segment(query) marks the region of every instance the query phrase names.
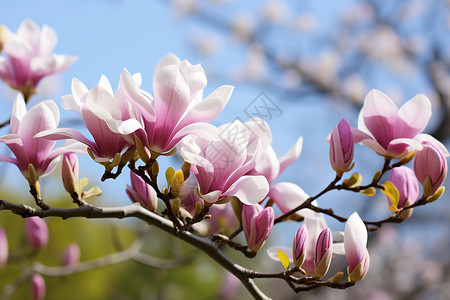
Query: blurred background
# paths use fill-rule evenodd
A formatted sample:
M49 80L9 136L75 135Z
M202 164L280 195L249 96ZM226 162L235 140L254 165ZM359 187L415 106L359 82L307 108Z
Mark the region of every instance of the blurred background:
M40 26L46 24L54 28L59 38L55 53L77 55L78 61L64 73L44 79L39 86L40 93L33 97L30 106L49 98L59 103L60 96L70 94L70 81L76 76L92 89L104 73L115 87L123 68L143 74L142 88L152 93L152 72L159 59L170 52L194 64L201 63L209 81L204 95L227 83L236 87L227 107L213 123L218 125L238 119L245 121L255 116L265 119L271 127L275 152L280 156L292 146L299 136L305 137L302 155L277 181L290 181L300 185L310 196L318 193L335 177L328 160L328 145L324 138L344 116L356 128L358 114L365 96L373 87L384 92L400 105L419 93L425 94L433 103L433 116L426 130L448 145L450 130L450 1L441 0L383 1L346 0L336 1L281 1L186 0L164 1L125 0L63 1L18 1L1 1L0 22L15 32L23 19L30 18ZM371 268L366 278L354 287L343 291L322 289L300 295L294 294L284 282L259 280L258 284L274 299L346 299L351 297L373 299L450 299L450 221L449 196L445 194L438 202L414 210L412 218L399 225L386 225L369 237ZM48 299L217 299L247 299L249 295L224 273L216 264L185 245L151 228L142 236L146 241L145 251L153 256L167 259L166 264L150 267L134 262L122 263L66 277L46 278ZM2 211L0 221L10 240L11 264L0 270L0 283L2 287L13 282L19 273L21 256L50 265L58 265L60 254L69 243L75 241L81 245L81 260L91 259L129 247L135 237L139 222L119 220L48 220L50 231L50 245L36 257L26 254L23 233L23 219ZM389 215L387 200L381 194L371 198L346 192L332 192L319 199L319 205L324 208L333 207L338 215L348 216L356 209L365 220L379 220ZM94 201L95 205L117 205L130 203L124 191L129 178L128 171L114 181L100 182L103 167L92 162L89 157L80 158L80 174L103 189L103 195ZM2 163L0 167L0 194L3 199L32 204L27 185L15 166ZM42 181L42 194L51 205L71 208L70 199L64 194L59 173L55 173ZM384 160L359 144L355 151L356 170L369 182ZM299 223L286 223L274 229L266 247L273 245L290 246ZM270 261L263 249L251 265L238 253L229 253L238 262L261 271L282 271L281 264ZM15 94L6 84L0 84L0 121L8 119ZM84 130L76 113L61 109L61 127L73 127ZM162 170L170 166L179 166L180 161L175 157L159 159ZM22 299L29 292L26 283L13 294L12 299ZM331 230L343 230L343 224L327 218ZM345 270L345 259L333 262L334 270ZM9 128L2 128L0 135L8 133ZM8 153L5 146L0 151Z

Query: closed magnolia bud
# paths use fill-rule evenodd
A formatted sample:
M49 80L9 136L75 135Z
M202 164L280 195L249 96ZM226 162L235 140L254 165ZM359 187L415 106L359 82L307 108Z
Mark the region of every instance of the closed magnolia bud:
M26 235L28 243L34 251L38 251L47 245L49 237L49 233L48 228L46 222L42 219L38 217L31 217L26 220Z
M370 257L366 246L368 237L366 227L357 213L355 211L348 219L346 223L344 235L344 240L345 254L349 265L348 269L349 282L357 282L364 278L368 271L370 263Z
M429 141L423 141L422 144L423 148L421 151L417 152L414 163L414 172L417 178L423 185L424 197L428 197L433 195L443 183L446 177L447 173L447 162L444 154L440 148L435 146Z
M5 230L4 229L0 227L0 267L2 267L6 265L8 258L9 249L8 248L8 242Z
M343 119L339 124L335 126L331 133L330 140L330 152L329 154L332 167L337 173L340 177L345 172L350 171L352 167L354 148L353 137L350 125L347 119Z
M158 201L157 195L155 190L149 185L138 175L130 171L131 183L131 187L127 184L126 192L131 201L140 203L143 207L151 211L156 212Z
M70 243L63 253L62 258L62 265L65 266L72 266L78 263L80 259L80 249L77 243Z
M399 193L399 200L397 208L402 208L415 203L419 195L419 187L418 182L413 170L405 166L401 166L393 169L390 174L389 181L392 182L397 189ZM393 204L390 198L388 197L389 204L391 205Z
M272 207L267 207L263 209L258 203L254 205L244 205L242 209L242 222L244 234L246 238L249 249L253 252L257 252L263 245L269 236L274 223L274 211Z
M330 266L333 253L333 247L332 234L330 228L326 228L322 230L317 239L315 250L314 267L314 276L319 279L326 275Z
M79 167L77 155L73 153L67 153L63 155L62 164L62 179L65 190L70 194L76 192L78 182L79 174Z
M298 230L295 236L293 244L293 255L294 263L297 268L299 268L303 265L304 261L305 261L307 248L308 232L307 228L305 224L303 224Z
M39 274L33 274L31 277L31 284L30 299L35 300L43 300L45 297L46 290L44 278Z

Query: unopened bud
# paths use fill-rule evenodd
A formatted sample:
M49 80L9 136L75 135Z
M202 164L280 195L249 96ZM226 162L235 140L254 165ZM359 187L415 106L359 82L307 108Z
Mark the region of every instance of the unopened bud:
M49 236L48 228L46 222L42 219L38 217L31 217L26 220L26 235L28 243L34 251L38 251L47 245Z
M188 180L187 179L190 175L190 170L191 164L185 161L184 161L181 167L182 173L183 171L184 180Z
M4 229L0 227L0 267L2 267L6 265L7 263L9 250L7 237Z
M45 297L46 291L45 282L43 278L40 274L33 274L31 277L31 283L30 298L33 300L43 300Z
M77 155L73 153L67 153L63 155L62 166L62 179L64 187L67 192L72 195L76 191L78 183L79 173L79 167Z
M68 245L68 246L65 250L62 256L62 265L65 266L71 266L75 265L79 262L80 258L80 249L78 244L76 243L72 243Z
M180 168L180 170L176 171L172 178L171 183L171 190L170 190L173 196L177 197L180 193L182 186L183 188L184 182L184 177L183 172Z

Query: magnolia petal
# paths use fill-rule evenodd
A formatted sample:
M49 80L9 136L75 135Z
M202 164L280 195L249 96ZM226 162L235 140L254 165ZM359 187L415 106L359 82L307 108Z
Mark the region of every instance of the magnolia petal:
M96 147L95 143L89 140L77 130L70 128L59 128L57 129L53 129L47 130L40 132L34 136L35 138L44 137L47 139L54 140L69 139L73 139L78 141L92 148L96 148Z
M238 179L222 196L236 196L241 202L245 204L250 205L256 204L264 199L267 195L269 191L269 184L264 176L255 176L247 175Z
M394 132L394 137L400 137L413 138L425 129L432 114L431 102L425 95L419 94L414 97L403 105L398 112L398 116L396 120Z
M23 96L19 93L16 97L13 106L10 123L10 132L13 133L18 133L20 123L23 117L26 113L27 111L25 102Z
M344 244L347 260L349 264L349 268L350 272L364 259L366 252L367 240L368 236L366 227L361 219L355 211L348 219L345 227L344 236Z
M176 65L180 64L181 61L180 60L177 56L172 53L170 53L165 56L158 62L154 71L154 73L153 77L155 77L157 73L158 73L163 69L170 65Z
M0 152L0 161L11 163L18 165L18 160L15 158L10 157L4 154L1 154Z
M138 84L132 76L125 67L122 72L120 77L120 81L124 89L131 98L131 103L137 104L138 108L142 115L146 120L150 122L154 122L156 117L154 108L151 99L144 96L140 89Z
M280 164L279 176L289 165L290 165L296 161L301 154L302 150L303 141L303 137L299 137L295 144L281 157L278 160Z
M445 145L438 140L432 136L428 134L420 134L415 137L416 141L417 140L421 143L425 141L427 141L434 145L436 147L440 149L443 153L445 157L446 157L450 156L450 154L448 150Z
M58 40L57 37L56 33L53 28L50 27L44 24L41 30L39 44L39 55L42 56L47 56L51 55L52 52L56 45Z
M282 183L277 183L271 186L270 190L269 195L284 214L299 206L305 201L309 198L309 195L304 192L302 188L297 185L290 182L280 182ZM295 215L302 216L298 211Z
M222 192L220 190L216 190L211 192L210 192L206 194L202 194L201 196L203 200L209 203L214 203L218 201L220 196L222 195Z

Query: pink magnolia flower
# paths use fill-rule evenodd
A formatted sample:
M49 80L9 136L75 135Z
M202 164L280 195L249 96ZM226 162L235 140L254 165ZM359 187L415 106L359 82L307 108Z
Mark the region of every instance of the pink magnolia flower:
M446 158L441 148L436 146L432 143L428 141L422 142L423 147L422 151L417 152L414 163L414 172L418 180L423 184L424 188L424 196L427 197L433 195L442 184L446 177L448 168Z
M316 278L322 278L327 273L330 266L333 253L333 243L331 231L329 228L324 228L326 229L322 230L317 239L315 247L314 270L314 274Z
M89 91L85 85L79 80L75 78L72 81L72 94L61 97L62 105L65 109L76 111L81 117L86 127L95 141L91 141L78 131L71 128L61 128L48 130L42 133L38 136L53 140L66 139L74 139L88 146L88 152L96 162L103 164L106 169L110 170L119 164L126 151L129 149L134 150L134 137L127 136L136 130L135 112L129 103L121 87L124 73L130 74L125 69L122 73L118 91L114 94L109 81L105 76L101 76L99 84ZM132 80L140 81L140 76L138 73ZM135 120L133 121L124 122L127 120Z
M63 253L62 257L62 261L61 261L63 266L72 266L76 264L80 261L80 248L78 244L76 243L72 243L67 246L67 247Z
M188 134L210 135L211 131L215 131L215 127L207 123L214 119L222 110L230 98L233 88L229 86L221 86L202 101L203 97L203 90L206 85L206 78L203 68L199 65L191 65L187 60L181 61L173 54L168 54L158 64L154 72L153 85L154 97L145 96L139 88L138 84L127 73L123 78L123 85L133 104L141 113L140 128L134 133L147 148L156 153L166 153L172 150L179 141Z
M41 300L45 299L46 289L45 281L43 277L39 274L33 274L31 277L30 299L35 300Z
M49 237L48 227L45 221L38 217L31 217L26 219L26 234L27 240L29 244L34 251L38 251L47 245Z
M15 158L0 154L0 161L5 161L17 165L19 169L30 184L34 184L41 176L46 176L54 170L60 158L61 154L69 152L83 153L86 151L76 143L67 143L63 146L52 151L56 142L42 138L34 137L43 131L53 129L57 127L59 122L59 110L55 103L51 100L47 100L40 103L33 107L27 112L26 105L22 95L18 94L13 105L13 107L10 124L10 134L0 137L0 141L6 144L11 150L15 156Z
M299 268L302 267L306 257L307 249L308 243L307 245L308 237L308 230L305 223L298 230L295 236L293 243L293 258L295 266Z
M0 267L2 267L6 265L7 263L9 251L8 242L5 230L4 229L0 227Z
M354 148L353 137L350 125L347 119L343 119L339 124L335 126L331 133L330 142L330 152L329 154L332 167L337 173L340 177L345 172L349 171L352 167L353 156Z
M44 24L41 30L32 20L26 20L21 23L16 33L12 33L9 29L5 28L3 46L3 50L8 58L0 57L0 79L6 82L16 89L20 90L27 95L31 95L39 82L44 77L52 74L61 72L70 67L76 61L76 57L71 56L51 54L57 42L57 38L56 34L52 28Z
M218 129L221 133L221 140L212 141L196 136L188 136L183 143L184 145L180 150L181 154L185 161L191 164L191 172L196 178L198 182L198 190L199 194L204 201L209 203L224 202L229 201L231 196L237 197L242 203L252 205L264 200L269 190L269 186L265 177L260 175L244 175L254 167L260 153L259 147L253 154L249 156L247 147L249 138L249 134L244 124L238 121L232 123L223 125Z
M367 230L363 222L357 213L355 211L348 219L345 226L344 237L344 244L346 257L349 265L348 270L349 280L352 282L356 282L362 280L368 271L370 263L370 257L366 246L367 244Z
M353 129L354 141L362 143L384 157L399 158L407 149L416 150L421 150L423 146L414 138L424 130L431 116L431 104L427 97L423 95L417 95L406 103L399 109L391 99L381 92L377 90L371 90L365 98L364 104L359 116L358 125L358 129Z
M131 201L140 203L143 207L151 211L156 212L158 201L157 195L155 190L149 185L139 176L133 172L130 172L131 182L131 187L127 183L126 192Z
M297 160L301 153L302 149L303 138L301 136L295 143L284 155L279 158L277 158L276 154L271 145L272 141L272 136L270 128L265 120L258 118L253 118L245 123L245 126L249 129L250 135L248 147L249 153L253 153L258 146L259 142L261 145L261 155L257 161L255 166L246 174L253 175L263 175L267 180L271 184L286 168Z
M257 252L264 244L270 234L272 228L274 223L274 211L272 207L267 207L263 209L258 203L254 205L244 205L242 209L242 225L245 236L247 241L248 247L252 252Z
M415 175L413 170L405 166L401 166L393 169L390 174L389 181L392 182L397 189L399 193L399 202L397 207L400 209L407 206L411 205L415 203L419 195L419 188L418 181ZM406 211L409 214L404 216L409 218L412 212L412 208ZM393 204L390 198L387 197L390 205Z

